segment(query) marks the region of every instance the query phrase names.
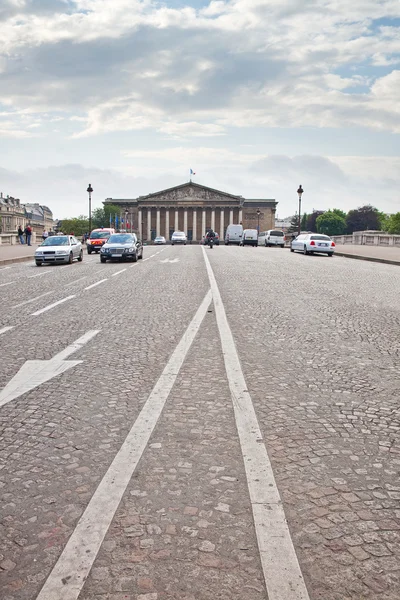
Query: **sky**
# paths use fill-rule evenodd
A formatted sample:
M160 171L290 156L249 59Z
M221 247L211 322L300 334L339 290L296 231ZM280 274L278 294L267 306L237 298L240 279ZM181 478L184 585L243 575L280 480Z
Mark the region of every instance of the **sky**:
M0 0L0 191L23 201L49 205L57 219L88 213L87 185L93 186L93 207L99 207L105 198L133 198L186 182L193 168L195 182L248 198L275 198L278 202L277 215L283 218L295 213L298 201L296 190L302 183L304 212L336 208L347 210L369 203L388 213L400 211L400 1L394 0L164 0Z

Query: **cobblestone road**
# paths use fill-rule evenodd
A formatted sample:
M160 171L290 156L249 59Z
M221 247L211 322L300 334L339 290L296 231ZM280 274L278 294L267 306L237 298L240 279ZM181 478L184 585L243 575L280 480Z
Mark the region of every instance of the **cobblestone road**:
M215 275L245 377L271 463L310 600L398 600L400 593L399 295L400 271L394 266L295 254L279 249L220 247L206 251ZM37 268L25 262L0 271L0 343L2 350L0 389L5 387L27 360L49 360L89 332L99 332L67 358L81 363L0 406L0 595L3 600L34 600L38 596L108 470L210 287L201 247L146 248L144 262L101 265L97 256L69 266ZM53 599L116 600L293 600L266 590L242 456L214 308L211 304L178 373L164 408L99 546L92 558L89 574L73 597L68 575ZM34 314L61 301L41 314Z

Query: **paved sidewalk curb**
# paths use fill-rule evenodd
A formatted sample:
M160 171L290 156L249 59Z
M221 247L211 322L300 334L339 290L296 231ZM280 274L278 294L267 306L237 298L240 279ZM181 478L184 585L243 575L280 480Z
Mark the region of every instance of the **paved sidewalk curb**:
M400 261L393 260L381 258L365 256L352 254L338 251L335 251L334 255L359 260L363 260L373 262L389 264L393 265L400 266Z
M0 260L0 265L10 264L11 263L22 262L30 260L34 260L34 255L27 255L29 256L24 256L11 258L7 259Z

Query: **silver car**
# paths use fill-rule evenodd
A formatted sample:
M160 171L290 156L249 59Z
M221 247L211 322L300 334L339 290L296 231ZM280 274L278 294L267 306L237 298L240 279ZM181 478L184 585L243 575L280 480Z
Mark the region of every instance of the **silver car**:
M335 250L335 244L329 236L321 234L316 234L312 233L310 234L302 234L298 236L291 242L291 246L290 248L291 252L297 251L301 251L305 254L323 253L332 256Z
M139 259L143 259L143 247L141 242L140 242L135 234L125 233L121 233L117 234L112 234L107 241L102 247L100 253L100 259L103 264L108 260L127 260L131 259L134 263Z
M165 237L161 236L157 236L154 240L154 244L157 245L162 245L166 244L166 240Z
M171 237L171 245L178 244L182 244L186 245L187 241L187 237L185 233L180 231L174 231Z
M83 259L83 251L81 243L72 235L56 235L47 238L37 249L35 252L35 261L37 266L41 266L43 264L56 264L67 263L72 264L73 260L77 259L80 263Z

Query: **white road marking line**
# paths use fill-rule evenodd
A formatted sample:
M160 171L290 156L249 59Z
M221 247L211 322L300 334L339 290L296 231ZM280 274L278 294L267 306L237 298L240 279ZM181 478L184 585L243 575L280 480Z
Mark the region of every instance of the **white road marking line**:
M40 277L46 275L53 273L54 273L54 270L50 271L49 271L41 273L34 275L28 276L28 278Z
M78 282L82 281L82 280L87 278L87 276L84 276L80 278L64 285L64 287L69 287L67 286L72 285Z
M31 314L31 316L37 316L67 301L76 297L76 295L71 295L56 302L50 305Z
M89 290L103 283L109 279L107 278L102 280L101 280L92 284L85 288L83 289L85 290Z
M99 485L38 596L36 600L77 600L128 484L145 449L194 339L206 314L211 301L211 293L209 290L168 362L125 440Z
M0 287L2 287L10 285L16 282L14 281L10 282L8 282L6 283L0 284Z
M54 292L52 291L50 291L30 299L13 306L12 308L17 308L21 307L25 305L33 302Z
M121 273L122 273L128 269L125 268L121 270L112 274L111 276L113 277L120 274Z
M15 327L13 326L9 326L5 327L4 326L1 330L0 328L0 334L6 333L6 332L11 330Z
M269 600L310 600L290 534L272 468L262 436L250 394L249 394L237 351L214 274L204 248L202 248L211 287L227 376L231 393L234 412L244 463L261 561Z
M30 360L25 362L16 374L0 392L0 407L18 398L22 395L28 392L53 378L82 363L82 360L65 361L65 359L73 353L77 351L99 333L99 330L90 330L66 348L57 354L51 360Z

